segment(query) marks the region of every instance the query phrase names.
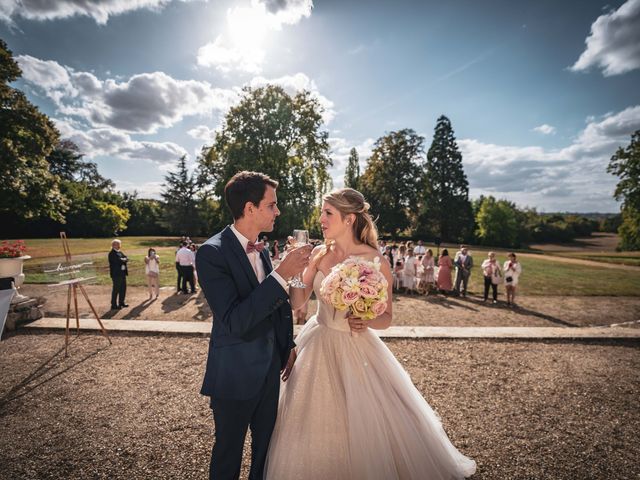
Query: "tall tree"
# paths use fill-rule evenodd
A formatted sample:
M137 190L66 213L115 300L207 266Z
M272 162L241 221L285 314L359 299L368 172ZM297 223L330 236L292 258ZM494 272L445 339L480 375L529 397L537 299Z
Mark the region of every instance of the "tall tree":
M410 224L412 212L416 205L418 197L418 188L420 176L420 165L423 161L424 146L423 148L424 137L417 135L413 129L404 129L399 131L392 132L380 138L376 142L371 156L368 161L366 169L361 178L360 185L372 208L372 213L378 217L377 226L382 232L396 235L407 228Z
M278 201L282 213L276 224L276 234L287 234L291 229L303 226L309 227L315 205L331 183L328 168L332 163L329 157L328 132L321 130L323 109L317 100L307 91L302 91L293 96L288 95L281 87L270 85L255 89L245 88L243 97L238 105L232 108L226 116L223 129L217 134L213 145L204 148L199 158L200 180L206 195L222 200L225 183L237 172L243 170L255 170L263 172L279 182ZM223 224L232 219L226 208L220 211Z
M59 135L50 119L29 102L23 93L8 84L21 77L21 71L4 41L0 39L0 213L25 219L43 217L61 221L66 208L66 203L59 190L58 177L50 172L47 157L57 143Z
M424 177L424 185L419 220L421 229L426 233L439 237L443 240L454 241L468 239L472 233L473 225L473 218L472 209L468 194L469 190L468 181L462 165L462 156L458 148L451 122L446 116L442 115L438 118L432 143L427 155Z
M161 194L165 203L165 207L164 218L162 223L175 234L192 235L199 234L202 226L199 218L198 203L198 183L194 173L190 174L186 165L186 156L182 156L179 160L177 170L169 173L165 177L164 189Z
M347 166L345 170L344 185L349 188L358 189L359 187L360 172L359 163L359 158L357 150L355 148L351 148Z
M615 200L622 201L622 223L618 231L621 237L620 248L624 250L640 250L640 129L632 134L630 144L624 148L620 147L611 158L607 170L620 178L614 193Z
M493 196L484 197L478 211L476 218L477 229L476 234L481 244L485 245L511 247L517 246L518 234L518 217L517 210L514 204L505 200L496 200Z

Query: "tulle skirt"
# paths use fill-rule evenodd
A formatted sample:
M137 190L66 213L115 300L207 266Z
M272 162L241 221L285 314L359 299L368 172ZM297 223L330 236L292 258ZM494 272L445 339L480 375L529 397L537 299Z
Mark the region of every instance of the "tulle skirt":
M372 330L355 335L319 324L314 315L297 338L298 356L291 378L282 386L277 420L271 441L264 476L270 480L327 480L458 479L475 473L476 463L462 454L451 444L437 416L413 384L409 376L391 352Z

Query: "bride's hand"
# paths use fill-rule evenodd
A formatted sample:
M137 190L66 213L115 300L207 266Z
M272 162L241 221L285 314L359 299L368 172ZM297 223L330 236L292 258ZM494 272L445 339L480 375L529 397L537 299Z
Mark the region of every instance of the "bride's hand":
M290 376L292 370L295 362L297 358L296 350L292 349L290 353L289 360L288 358L287 364L282 372L282 373L281 377L283 382L286 382Z
M359 317L354 316L352 315L347 316L350 328L353 333L359 333L365 331L368 327L368 322Z

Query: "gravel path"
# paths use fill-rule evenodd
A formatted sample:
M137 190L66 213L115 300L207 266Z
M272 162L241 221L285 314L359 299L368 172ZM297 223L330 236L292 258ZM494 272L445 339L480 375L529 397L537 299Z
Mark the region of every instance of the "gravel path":
M0 479L108 478L113 479L206 479L213 426L206 400L198 394L208 342L206 338L116 336L111 348L101 336L84 334L72 341L69 358L62 359L63 334L18 334L0 342ZM478 461L477 479L579 479L639 478L640 468L636 455L640 450L640 347L638 343L517 342L406 340L386 342L408 371L420 391L441 416L446 430L458 448Z
M499 305L484 304L479 297L471 296L465 299L456 297L394 295L394 325L424 326L541 326L552 327L595 326L640 321L640 297L554 296L518 296L519 309L508 309L502 301ZM102 318L192 321L211 321L212 315L206 300L201 292L196 295L175 295L172 288L162 290L158 300L149 303L146 289L139 287L129 287L127 298L130 307L119 311L110 311L110 287L90 285L86 289ZM46 296L47 300L43 308L45 316L66 317L66 291L52 289L39 285L25 285L22 289L25 294L36 297ZM79 306L82 316L93 317L84 300L80 298ZM308 311L310 316L316 309L316 301L311 300Z

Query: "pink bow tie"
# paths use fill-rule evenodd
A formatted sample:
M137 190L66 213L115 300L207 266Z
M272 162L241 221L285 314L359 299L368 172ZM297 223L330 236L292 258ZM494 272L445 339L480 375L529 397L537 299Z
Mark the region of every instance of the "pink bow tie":
M255 251L259 253L264 249L264 242L258 242L256 243L249 241L246 248L246 252L249 253Z

